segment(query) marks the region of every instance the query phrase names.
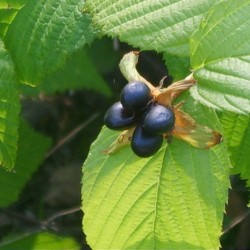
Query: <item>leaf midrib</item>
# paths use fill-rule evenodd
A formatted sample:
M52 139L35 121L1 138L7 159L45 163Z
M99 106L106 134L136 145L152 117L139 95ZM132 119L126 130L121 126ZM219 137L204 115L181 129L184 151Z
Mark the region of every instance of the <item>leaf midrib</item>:
M163 165L164 159L166 152L166 150L170 150L169 149L167 145L164 151L164 154L162 154L161 165L159 172L159 176L157 186L156 196L155 201L155 207L154 211L155 211L154 215L153 228L153 250L156 249L156 238L155 240L156 236L155 237L156 233L156 222L158 214L157 211L159 194L160 186L162 179Z

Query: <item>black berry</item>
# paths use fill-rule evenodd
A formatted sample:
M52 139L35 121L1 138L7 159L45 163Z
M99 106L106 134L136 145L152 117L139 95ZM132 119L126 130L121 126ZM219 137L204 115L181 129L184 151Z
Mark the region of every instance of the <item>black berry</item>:
M163 140L163 136L158 134L153 134L148 132L141 127L143 126L137 126L133 134L131 142L131 147L133 151L137 156L142 157L149 157L156 153L160 148L162 144Z
M120 98L122 104L124 108L129 109L131 109L135 111L138 111L144 108L151 99L151 92L149 88L145 83L137 81L129 83L122 89L122 90Z
M149 132L154 133L162 134L170 131L173 129L175 121L175 117L174 113L171 108L166 107L156 103L149 106L149 109L144 119L143 124L143 128Z
M124 109L121 103L119 102L117 102L111 106L107 111L104 117L104 122L106 126L110 129L115 130L123 130L128 128L134 125L136 119L133 111Z

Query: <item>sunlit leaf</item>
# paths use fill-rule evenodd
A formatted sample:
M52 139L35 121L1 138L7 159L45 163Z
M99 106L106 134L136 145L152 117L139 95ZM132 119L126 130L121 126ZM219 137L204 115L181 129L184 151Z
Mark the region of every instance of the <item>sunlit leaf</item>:
M247 0L241 0L237 1L231 0L225 0L219 2L213 7L191 39L191 64L194 70L194 77L198 80L198 84L191 90L192 95L199 101L208 106L219 109L240 113L250 113L250 31L250 21L249 17L250 9L250 2Z
M233 175L234 174L240 174L243 179L247 180L247 184L250 188L250 157L249 153L250 143L250 117L248 116L231 113L223 113L220 119L224 130L224 134L227 142L231 161L233 167L231 171Z
M111 131L104 127L99 136L92 146L88 158L83 167L83 186L82 191L84 218L83 227L87 237L87 241L93 250L98 249L208 249L218 249L224 208L227 197L229 170L230 165L225 148L225 142L208 150L197 149L184 142L174 138L172 143L168 146L164 144L160 151L151 158L140 158L134 155L129 145L111 156L101 153L117 138L118 133ZM205 108L190 99L185 102L185 112L189 113L200 123L215 129L220 129L219 123L213 111Z
M185 0L181 1L177 0L170 1L134 0L112 0L108 1L98 0L87 0L86 10L91 12L93 18L93 22L103 33L120 39L136 47L148 50L167 51L168 53L189 56L189 38L198 26L203 16L216 1L212 0L208 1L204 0Z

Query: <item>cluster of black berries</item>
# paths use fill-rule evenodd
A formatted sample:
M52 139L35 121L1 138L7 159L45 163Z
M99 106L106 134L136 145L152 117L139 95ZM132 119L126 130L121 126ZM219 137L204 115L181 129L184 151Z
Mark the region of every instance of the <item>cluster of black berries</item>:
M163 106L153 100L149 87L143 82L136 81L127 84L122 90L120 97L120 102L117 102L110 107L106 113L104 119L105 125L112 130L124 130L134 126L136 126L131 141L131 148L135 154L141 157L148 157L156 153L160 148L163 142L163 135L173 129L175 121L175 115L171 108Z

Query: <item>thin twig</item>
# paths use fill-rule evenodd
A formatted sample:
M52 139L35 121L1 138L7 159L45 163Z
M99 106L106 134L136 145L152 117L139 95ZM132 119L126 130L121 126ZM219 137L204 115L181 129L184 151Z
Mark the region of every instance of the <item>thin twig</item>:
M3 209L1 209L1 213L2 212L11 218L16 218L20 220L24 221L30 224L39 225L39 221L34 218L29 217L26 215L20 214L14 211Z
M63 216L75 213L81 211L81 207L80 206L76 206L78 207L75 207L67 209L57 212L49 217L49 218L43 221L43 223L48 223L46 224L50 223L56 219Z
M247 211L247 212L242 215L239 216L235 218L229 226L224 230L223 231L222 235L226 234L228 232L240 223L250 215L250 210Z
M56 212L50 216L46 219L42 221L40 221L34 218L30 218L25 215L17 213L13 211L9 210L2 209L0 210L8 216L9 216L13 218L14 217L21 220L34 225L41 227L41 229L49 228L53 221L61 217L71 214L81 211L81 207L79 206L75 206L77 207L74 207Z
M79 125L75 128L67 135L60 140L46 155L45 158L46 159L52 155L54 153L61 147L65 144L77 134L83 129L86 127L96 119L99 115L99 113L94 113L90 118L81 124Z

